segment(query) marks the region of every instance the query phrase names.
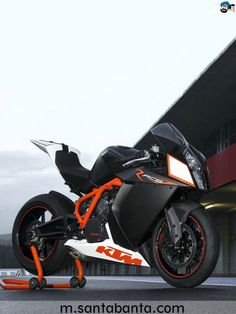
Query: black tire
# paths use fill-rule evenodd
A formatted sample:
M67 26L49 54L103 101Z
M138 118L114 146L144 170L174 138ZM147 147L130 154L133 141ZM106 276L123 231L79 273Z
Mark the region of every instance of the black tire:
M39 289L41 289L41 290L47 287L47 282L46 278L43 278L41 284L39 285Z
M79 281L78 277L74 276L70 279L70 282L71 288L77 288L79 285Z
M84 288L87 282L85 277L84 276L79 284L79 287L82 288Z
M27 243L27 228L36 220L37 222L39 216L41 212L49 212L53 218L61 216L65 218L67 213L68 209L62 206L58 206L57 202L55 200L52 195L48 194L43 194L35 197L30 200L22 207L17 216L14 223L13 227L12 236L12 240L13 250L17 259L22 266L24 268L28 271L33 274L37 274L37 272L30 249L29 245ZM64 246L65 240L47 240L45 243L45 248L47 245L48 254L43 258L40 257L41 262L44 276L52 275L58 272L64 268L69 258L68 249Z
M170 249L166 247L166 243L168 243L169 232L165 216L159 221L153 232L152 246L155 265L161 277L168 283L173 286L181 288L191 288L199 285L207 279L214 269L218 259L219 253L219 240L218 235L206 211L202 208L197 208L190 213L186 222L182 226L186 237L183 245L181 253L177 253L177 249ZM186 254L186 260L183 259L184 254Z
M34 290L38 288L40 286L38 278L34 277L29 280L29 285L30 289Z

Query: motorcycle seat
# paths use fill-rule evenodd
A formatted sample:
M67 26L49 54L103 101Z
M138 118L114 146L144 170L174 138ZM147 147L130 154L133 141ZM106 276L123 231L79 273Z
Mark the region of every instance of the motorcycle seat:
M74 152L66 150L61 150L56 152L56 157L55 161L58 168L67 185L70 186L71 190L77 194L79 192L86 193L91 192L93 188L104 184L109 181L113 179L119 171L123 170L123 165L124 163L133 159L142 157L140 151L133 148L128 147L124 146L110 146L101 152L94 164L91 171L82 166L79 160L78 155Z
M57 151L56 156L56 164L61 174L64 179L66 184L69 185L73 192L78 192L79 191L85 193L91 191L94 186L90 179L90 170L82 166L76 153L62 150L61 151Z

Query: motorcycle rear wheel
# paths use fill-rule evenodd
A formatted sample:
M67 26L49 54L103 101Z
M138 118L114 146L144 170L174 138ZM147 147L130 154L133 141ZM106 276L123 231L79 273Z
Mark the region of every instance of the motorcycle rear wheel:
M182 239L178 245L174 246L171 240L166 218L164 217L159 221L153 232L152 246L155 265L161 277L168 283L173 286L181 288L191 288L199 285L207 279L214 269L218 259L219 253L219 242L218 235L206 211L201 208L197 208L190 213L185 223L182 224Z
M65 212L53 202L49 194L43 194L35 197L28 201L20 210L14 222L12 234L12 242L13 250L18 261L22 266L25 269L29 272L36 275L37 272L31 252L29 242L29 234L31 234L32 227L48 221L53 218L61 216L65 216L66 212ZM43 270L43 274L46 276L57 273L64 268L69 258L68 249L64 246L65 240L46 240L39 251L38 251Z

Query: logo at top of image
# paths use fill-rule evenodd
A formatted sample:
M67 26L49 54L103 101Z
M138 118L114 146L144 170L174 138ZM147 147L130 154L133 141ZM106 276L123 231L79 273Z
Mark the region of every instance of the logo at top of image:
M235 12L235 4L231 4L227 1L225 1L221 3L220 6L220 11L223 13L227 13L229 11Z

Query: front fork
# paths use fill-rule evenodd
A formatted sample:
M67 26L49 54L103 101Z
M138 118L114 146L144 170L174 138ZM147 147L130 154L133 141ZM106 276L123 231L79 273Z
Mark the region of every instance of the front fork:
M171 206L167 209L165 209L165 213L167 220L169 230L172 242L176 245L178 244L182 237L182 225L187 219L190 212L197 208L202 207L199 203L193 201L187 200L183 200L185 201L177 201L171 204Z

